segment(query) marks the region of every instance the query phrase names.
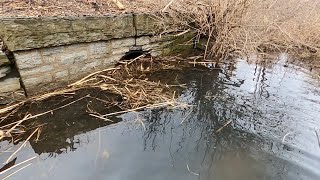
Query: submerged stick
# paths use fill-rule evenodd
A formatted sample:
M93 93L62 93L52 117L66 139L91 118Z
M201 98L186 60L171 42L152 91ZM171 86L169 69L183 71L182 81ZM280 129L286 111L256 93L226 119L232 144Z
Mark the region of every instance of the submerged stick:
M316 129L315 128L315 132L317 137L319 147L320 149L320 138L318 133Z
M31 163L30 163L25 166L21 168L9 175L3 178L3 180L7 179L18 172L31 165Z
M224 129L222 128L224 128L232 122L232 120L230 120L226 123L220 128L215 132L218 133Z
M127 110L121 111L116 112L103 115L102 116L102 117L106 117L108 116L122 114L128 112L133 112L137 110L141 110L147 108L154 108L163 107L171 104L174 102L168 102L164 103L160 103L152 105L147 105L136 108L131 109Z
M14 165L11 167L1 172L0 171L0 175L5 173L18 166L25 163L30 161L36 158L38 156L34 156L34 157L28 159L24 161Z
M187 165L187 169L190 173L195 175L198 176L199 176L199 174L194 172L190 170L188 163Z
M42 113L32 116L31 116L27 118L24 119L26 120L33 119L49 113L53 113L52 112L63 108L73 104L85 98L89 97L89 95L88 95L86 96L85 96L81 98L71 102L65 105L61 106L57 108L52 109Z
M14 155L18 153L22 148L24 145L25 147L25 145L31 138L39 129L39 127L24 141L24 142L13 154L9 157L5 163L8 163Z
M91 116L101 119L105 121L113 122L115 122L102 116L100 116L93 114L88 114Z

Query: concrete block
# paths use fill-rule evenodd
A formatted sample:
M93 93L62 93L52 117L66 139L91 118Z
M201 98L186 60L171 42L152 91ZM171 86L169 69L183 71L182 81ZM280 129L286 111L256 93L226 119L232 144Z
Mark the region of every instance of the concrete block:
M36 67L42 64L41 58L41 54L40 54L39 50L30 50L28 51L18 51L14 53L15 60L17 65L19 69L23 69Z
M21 88L19 78L7 78L5 79L0 81L0 93L13 92L19 90Z

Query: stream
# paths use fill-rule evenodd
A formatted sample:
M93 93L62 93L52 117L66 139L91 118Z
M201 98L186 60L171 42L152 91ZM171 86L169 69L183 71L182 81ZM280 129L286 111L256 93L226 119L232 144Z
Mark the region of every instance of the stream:
M286 63L288 57L284 53L277 57L277 62L265 65L249 64L239 58L236 63L227 65L222 70L214 69L203 69L191 68L186 71L168 71L156 73L151 76L167 79L187 86L179 94L178 101L185 104L178 107L168 108L149 109L137 112L130 112L112 117L113 123L103 121L87 115L86 108L93 107L103 113L113 112L115 109L106 109L102 103L86 99L46 116L36 119L48 128L42 131L38 142L31 141L17 153L16 164L30 158L34 157L31 165L13 175L8 179L75 179L79 180L96 179L123 180L231 180L320 180L320 87L319 79L312 77L304 69ZM0 144L1 148L9 146L10 150L1 152L0 161L4 163L13 152L20 147L23 141L13 144L3 140ZM62 99L56 100L32 107L40 112L48 106L57 103ZM87 90L94 97L106 96L100 92Z

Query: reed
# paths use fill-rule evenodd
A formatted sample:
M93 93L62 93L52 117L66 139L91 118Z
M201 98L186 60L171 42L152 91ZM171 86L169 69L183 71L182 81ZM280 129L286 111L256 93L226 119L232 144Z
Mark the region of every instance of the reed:
M192 30L196 32L195 42L197 42L202 38L208 39L205 45L205 60L222 60L227 59L232 56L237 56L246 57L252 54L268 54L276 52L284 52L293 54L301 59L312 59L319 62L320 52L320 10L320 2L316 0L310 0L306 1L298 0L287 1L283 0L227 0L223 1L219 0L173 0L151 1L145 0L144 3L150 9L157 12L162 12L156 14L161 20L161 24L171 24L162 28L166 29L170 28L176 31L181 31Z

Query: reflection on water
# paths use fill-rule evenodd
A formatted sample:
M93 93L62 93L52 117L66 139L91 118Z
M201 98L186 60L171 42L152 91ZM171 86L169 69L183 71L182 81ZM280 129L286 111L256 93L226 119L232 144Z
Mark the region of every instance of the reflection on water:
M249 65L242 60L224 70L191 69L187 71L166 71L159 74L154 74L149 78L162 78L168 81L187 85L186 89L182 91L179 100L187 103L191 106L174 109L164 109L148 110L137 113L129 113L118 116L122 121L116 124L107 126L85 116L79 116L77 120L73 119L70 112L77 112L81 110L72 107L63 112L70 115L68 119L63 116L56 115L55 120L46 118L39 121L48 123L49 127L57 127L43 133L45 138L37 143L33 142L17 154L19 162L38 154L38 157L31 166L16 174L13 179L113 179L117 180L136 179L165 179L238 180L283 179L320 179L320 150L315 130L320 129L320 91L311 78L305 73L284 66L286 56L281 54L279 63L270 66L262 65ZM5 160L10 154L3 153L0 157L1 161ZM77 125L64 126L69 122ZM69 151L63 151L66 147ZM19 148L15 145L13 149Z

